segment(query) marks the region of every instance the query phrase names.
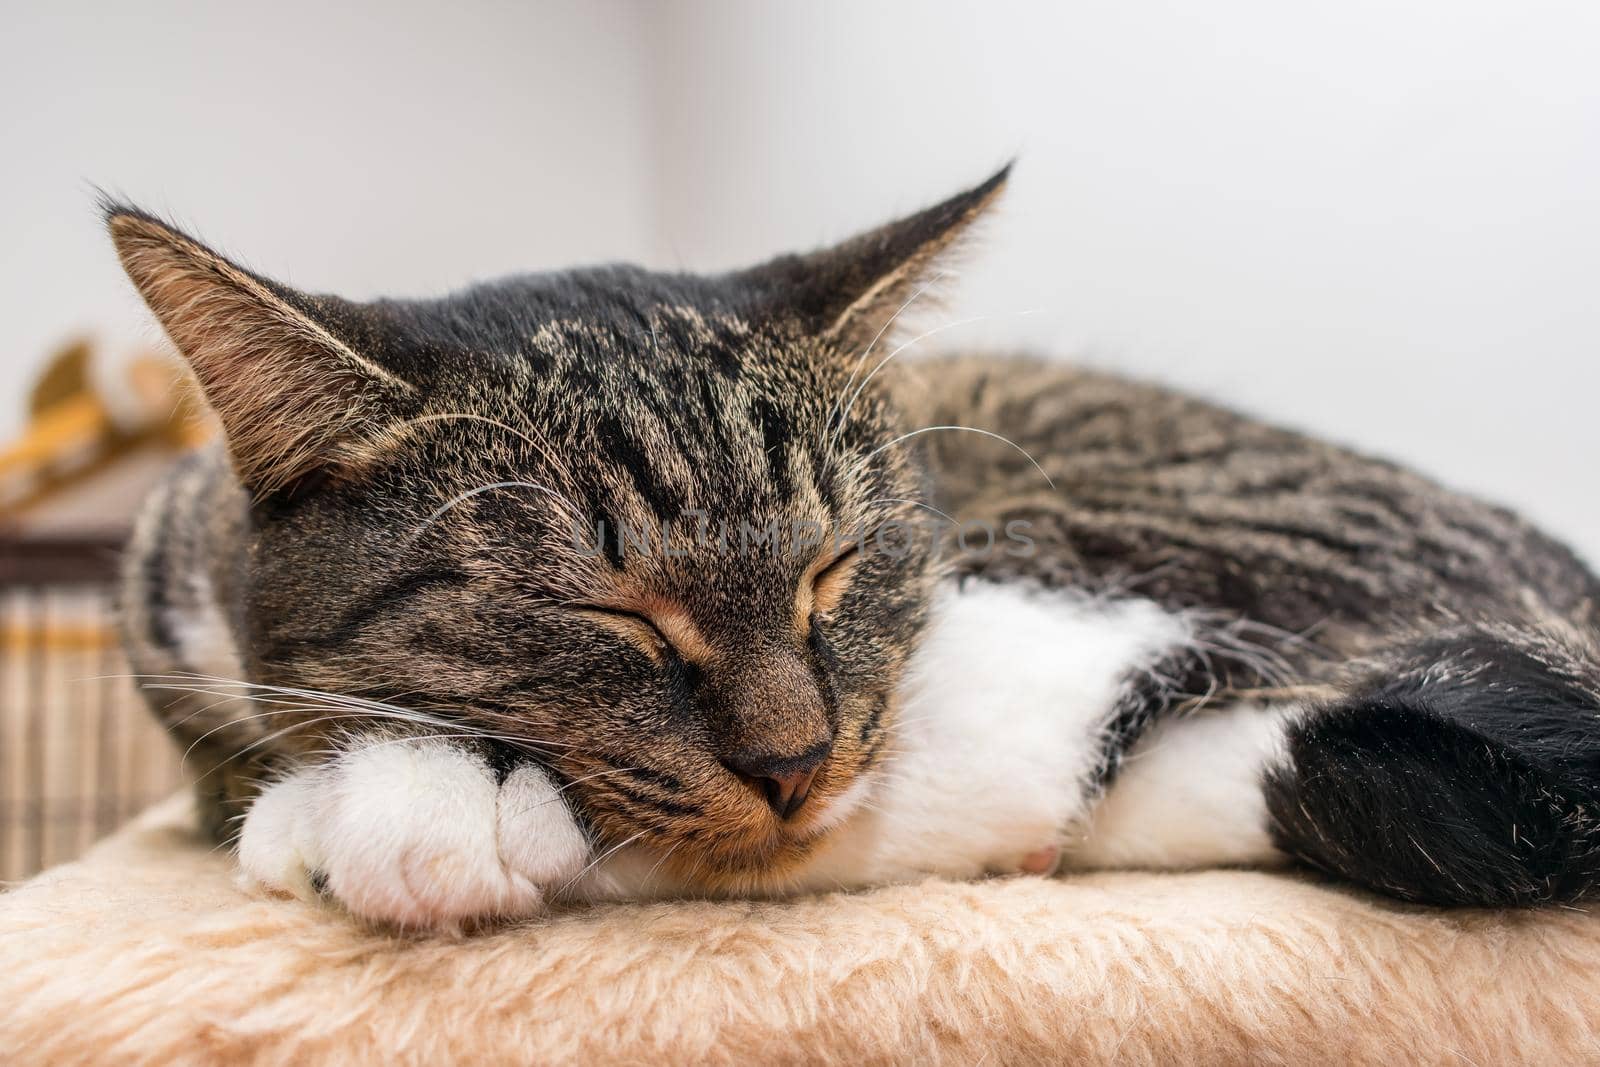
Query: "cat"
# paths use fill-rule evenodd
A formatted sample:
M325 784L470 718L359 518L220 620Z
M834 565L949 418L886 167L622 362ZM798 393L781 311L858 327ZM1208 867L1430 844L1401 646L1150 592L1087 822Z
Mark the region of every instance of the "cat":
M106 204L107 226L127 273L188 363L223 430L223 443L186 460L148 501L129 545L123 587L125 646L153 706L196 770L205 830L236 849L244 878L268 892L335 901L362 920L424 930L534 915L558 901L712 895L770 896L918 879L1129 866L1300 865L1412 903L1514 906L1581 900L1600 875L1600 583L1571 552L1516 517L1391 465L1159 388L1024 355L901 356L900 328L1006 183L1005 170L949 200L830 248L712 277L607 267L506 278L438 299L359 302L305 294L248 271L158 218L125 204Z

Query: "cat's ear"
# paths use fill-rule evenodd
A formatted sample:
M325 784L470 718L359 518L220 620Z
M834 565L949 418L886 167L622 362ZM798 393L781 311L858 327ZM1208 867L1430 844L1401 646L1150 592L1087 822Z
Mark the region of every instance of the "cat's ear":
M767 299L800 318L811 331L827 340L837 352L857 352L880 335L904 306L939 277L940 264L1003 191L1012 167L1008 164L984 182L927 209L856 236L834 246L806 254L781 257L745 272L745 278Z
M260 499L293 488L311 476L356 465L369 456L382 429L415 387L356 351L336 334L333 323L348 319L355 306L333 298L308 296L251 273L173 227L138 210L121 205L107 205L105 220L125 270L194 372L204 394L220 420L237 471L244 485Z

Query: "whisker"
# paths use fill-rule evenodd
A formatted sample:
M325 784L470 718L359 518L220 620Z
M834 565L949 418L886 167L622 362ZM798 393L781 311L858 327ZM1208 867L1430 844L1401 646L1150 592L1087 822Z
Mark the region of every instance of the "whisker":
M571 503L560 493L539 483L517 480L508 480L492 483L459 493L434 511L408 534L407 542L414 541L436 521L450 510L464 502L486 492L514 488L532 489L547 494L560 504L569 519L576 521L576 513Z
M527 434L502 421L481 414L458 412L427 414L403 420L396 425L396 429L402 429L417 425L443 421L472 421L484 423L504 430L520 438L531 446L542 451L545 445Z
M882 497L869 500L864 503L868 506L878 503L891 503L906 504L923 508L946 520L953 525L960 526L959 522L947 513L923 501L910 498Z
M436 725L460 728L459 720L431 716L425 713L353 698L342 698L335 694L283 689L279 687L265 687L278 690L285 695L295 697L297 701L310 701L310 708L333 707L362 711L376 717L390 718L426 725ZM273 696L265 696L246 692L230 693L206 686L162 683L148 684L142 688L159 691L180 692L219 697L217 703L206 707L202 712L231 700L238 700L289 708L307 709L307 705ZM186 722L195 716L191 714L179 722Z
M1033 456L1014 441L1000 434L979 428L961 425L941 425L924 427L898 436L869 452L854 469L858 471L866 466L874 457L897 444L926 433L944 431L972 432L999 441L1011 447L1028 460L1054 491L1056 487L1053 480Z
M1028 309L1007 314L992 314L975 316L950 322L929 330L901 344L876 364L870 372L858 384L839 417L830 445L835 444L847 424L855 403L875 376L889 363L900 354L929 338L958 327L1002 317L1019 317L1037 314L1043 309Z
M402 429L415 425L446 421L470 421L483 423L504 430L526 442L570 482L571 476L565 460L552 448L540 429L527 414L519 409L514 409L522 418L529 432L524 432L500 420L476 413L460 412L433 413L408 419L399 424L398 428Z
M641 830L619 843L604 851L557 890L557 895L563 894L599 864L619 851L647 834L649 830Z
M192 754L206 739L227 728L258 720L310 710L315 708L285 708L276 711L258 712L225 722L203 733L193 740L180 757L180 767L184 767Z
M643 768L633 767L613 767L571 779L565 784L555 789L557 795L564 793L573 786L581 782L617 773L628 773L643 770Z
M662 866L684 842L680 840L667 849L665 853L660 857L647 873L641 884L649 884Z
M852 368L850 375L831 406L820 437L817 443L819 448L832 436L834 420L839 411L839 403L854 384L857 375L879 341L904 311L930 288L950 273L947 268L939 271L912 294L887 320L868 344Z
M359 697L203 675L146 675L129 677L153 679L144 688L216 696L220 700L193 714L199 714L230 700L243 700L277 709L239 717L207 731L191 743L179 761L185 766L194 749L210 736L228 727L291 713L336 710L343 714L324 715L270 734L224 758L200 777L204 778L258 746L308 726L339 721L376 719L429 727L423 737L451 737L495 741L528 751L573 747L569 743L544 740L523 734L494 731L458 718L446 718ZM263 696L261 689L281 696ZM184 723L195 717L185 716Z
M122 677L150 680L145 688L200 692L215 695L225 695L214 691L231 687L249 690L258 690L341 707L366 709L378 714L385 714L426 725L438 725L459 729L464 725L459 718L439 716L385 702L354 695L253 682L216 676L187 673L162 675L128 675ZM268 702L272 699L252 693L239 693L234 698ZM532 738L522 737L527 742L571 747L559 742L538 742ZM204 682L206 686L184 686L171 684L175 682Z
M362 741L359 748L363 751L392 745L411 744L423 741L461 739L473 740L483 738L484 735L470 731L460 731L429 734L413 737L403 737L391 738L379 741ZM330 750L335 754L346 754L351 750ZM509 743L514 743L514 739L504 738Z
M520 815L563 800L563 794L578 783L616 773L623 773L641 768L610 768L572 779L554 790L555 796L516 811L511 815Z
M342 716L327 716L292 724L239 749L219 761L208 770L198 776L195 781L202 781L231 763L235 762L262 745L271 743L299 729L304 729L322 722L334 720Z

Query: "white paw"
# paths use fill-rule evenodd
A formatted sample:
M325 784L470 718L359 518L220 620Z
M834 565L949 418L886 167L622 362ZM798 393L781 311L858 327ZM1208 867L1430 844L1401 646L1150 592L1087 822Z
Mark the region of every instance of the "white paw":
M538 912L551 894L578 877L589 860L590 844L543 771L532 765L517 768L500 785L482 757L440 740L378 741L340 755L329 763L291 773L264 790L247 813L239 842L239 859L245 878L268 889L309 898L323 888L360 918L411 928L450 928L467 919L521 917Z

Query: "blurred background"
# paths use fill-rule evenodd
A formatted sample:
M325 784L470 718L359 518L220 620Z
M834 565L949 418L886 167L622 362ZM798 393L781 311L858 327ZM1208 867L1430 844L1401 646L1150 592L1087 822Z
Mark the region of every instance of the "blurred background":
M1019 156L1013 187L929 328L955 322L926 346L1024 346L1178 384L1255 413L1383 454L1515 506L1600 560L1600 510L1589 474L1600 449L1600 109L1600 6L1584 0L1189 4L1115 0L1054 3L537 3L200 5L163 0L127 5L8 2L0 9L0 141L10 162L0 173L0 718L0 880L68 856L174 781L175 760L139 715L107 631L110 562L140 492L193 436L178 408L160 337L122 276L96 218L94 185L170 216L256 269L305 288L354 296L428 294L501 273L623 258L670 269L713 270L828 241L940 198Z

